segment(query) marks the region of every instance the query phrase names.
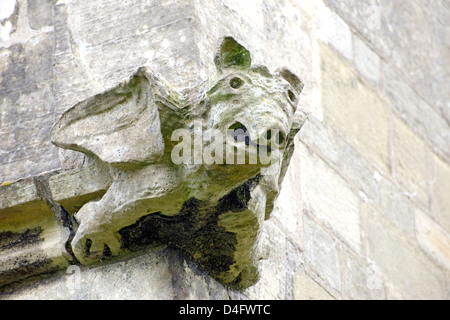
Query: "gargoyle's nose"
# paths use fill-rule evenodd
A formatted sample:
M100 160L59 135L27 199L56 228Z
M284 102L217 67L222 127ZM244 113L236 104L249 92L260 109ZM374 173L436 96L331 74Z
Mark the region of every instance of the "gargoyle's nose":
M263 147L270 151L274 148L279 148L284 143L285 139L285 135L280 129L276 128L271 128L262 130L262 133L253 135L251 135L246 126L239 122L237 122L228 128L231 130L231 134L235 141L239 142L243 141L247 145L253 145L258 148L262 148Z
M263 135L268 145L271 145L275 143L277 146L281 146L284 142L285 141L285 137L283 133L280 129L276 128L271 128L267 130L266 131L264 135Z
M245 141L245 144L248 145L250 144L250 134L248 130L244 125L239 122L234 123L231 127L230 125L231 134L235 141Z

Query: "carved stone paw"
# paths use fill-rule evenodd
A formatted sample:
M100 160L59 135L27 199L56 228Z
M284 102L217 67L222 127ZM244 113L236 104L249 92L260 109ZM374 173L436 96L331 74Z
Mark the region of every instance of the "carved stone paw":
M101 206L97 203L93 202L85 205L81 209L76 215L76 217L80 224L71 244L73 252L78 261L86 265L100 260L105 257L115 256L119 253L121 245L120 238L118 234L109 228L105 221L101 221L101 217L105 218L106 215L101 211Z

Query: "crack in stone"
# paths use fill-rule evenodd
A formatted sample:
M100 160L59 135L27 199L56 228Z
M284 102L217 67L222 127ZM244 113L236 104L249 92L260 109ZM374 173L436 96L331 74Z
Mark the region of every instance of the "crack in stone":
M38 196L41 200L45 201L55 216L58 221L59 225L63 228L68 231L68 237L64 245L67 255L64 257L72 263L79 263L75 256L72 250L71 243L76 231L77 223L64 208L57 202L53 199L52 194L47 177L44 175L42 176L33 177L33 182L36 188Z

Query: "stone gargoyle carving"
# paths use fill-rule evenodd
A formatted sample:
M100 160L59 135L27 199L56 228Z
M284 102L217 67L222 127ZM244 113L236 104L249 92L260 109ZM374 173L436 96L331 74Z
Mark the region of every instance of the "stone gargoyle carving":
M108 256L115 256L122 252L139 250L149 245L163 244L178 250L223 284L239 288L248 287L258 279L257 269L259 229L264 220L268 218L293 151L293 138L305 121L306 113L296 108L297 99L304 85L294 74L284 68L273 74L264 66L252 66L249 52L231 37L225 37L214 60L218 70L217 76L194 89L182 93L147 68L141 67L125 82L112 89L81 102L65 112L52 129L52 142L59 147L83 152L114 168L115 180L100 200L87 203L73 216L78 225L71 243L74 256L83 264L89 264Z

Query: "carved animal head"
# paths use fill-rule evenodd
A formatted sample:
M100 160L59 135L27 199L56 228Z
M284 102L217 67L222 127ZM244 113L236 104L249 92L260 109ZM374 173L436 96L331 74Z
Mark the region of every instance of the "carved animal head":
M220 50L215 60L219 73L219 79L214 81L213 85L207 93L211 106L210 112L211 116L211 126L215 128L234 128L245 127L244 131L248 130L253 140L267 140L270 144L271 131L278 131L277 141L282 149L287 136L292 125L292 120L297 108L297 99L303 88L301 80L287 69L282 69L273 74L264 66L252 66L249 52L232 38L227 36L223 42Z

